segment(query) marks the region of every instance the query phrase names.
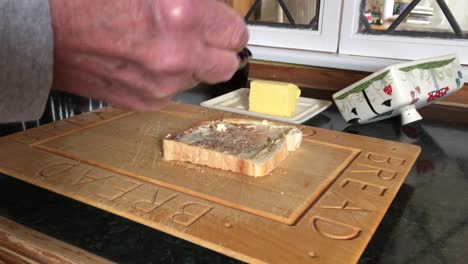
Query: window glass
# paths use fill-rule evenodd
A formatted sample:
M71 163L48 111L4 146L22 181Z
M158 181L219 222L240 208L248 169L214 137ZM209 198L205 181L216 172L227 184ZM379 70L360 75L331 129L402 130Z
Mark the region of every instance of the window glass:
M240 15L244 17L248 24L257 25L264 25L276 27L285 27L318 30L318 24L320 5L320 0L225 0L223 1L237 11Z
M360 23L360 33L366 34L383 35L399 35L419 37L454 38L468 38L468 0L362 0L361 6Z

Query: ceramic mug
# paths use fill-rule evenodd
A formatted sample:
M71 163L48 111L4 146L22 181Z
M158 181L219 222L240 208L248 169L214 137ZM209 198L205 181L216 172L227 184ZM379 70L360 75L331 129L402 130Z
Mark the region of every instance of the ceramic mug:
M333 99L344 119L348 122L354 124L359 124L372 122L384 119L398 115L402 115L402 125L407 124L422 119L422 118L416 110L427 105L434 103L452 94L458 90L464 85L462 73L462 68L458 56L455 54L445 56L432 58L394 65L377 72L362 80L334 94Z

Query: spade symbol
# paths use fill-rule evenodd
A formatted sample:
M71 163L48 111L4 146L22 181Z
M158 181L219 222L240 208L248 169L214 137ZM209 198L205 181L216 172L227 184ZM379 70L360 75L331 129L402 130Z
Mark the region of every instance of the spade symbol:
M357 110L358 109L354 108L350 111L355 115L357 115Z
M386 106L389 107L391 106L391 99L385 101L381 104Z
M420 87L418 86L415 88L419 95L421 92Z

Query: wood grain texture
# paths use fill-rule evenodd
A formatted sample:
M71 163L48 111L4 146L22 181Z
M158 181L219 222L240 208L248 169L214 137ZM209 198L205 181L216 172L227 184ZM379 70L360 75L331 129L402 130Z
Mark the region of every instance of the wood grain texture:
M200 198L215 202L287 224L293 224L316 197L320 194L330 181L334 180L345 166L358 154L359 150L350 148L334 147L319 143L304 141L303 146L277 167L280 167L269 176L262 179L253 179L248 176L216 169L179 162L168 162L163 160L162 151L162 140L167 134L182 131L197 124L205 118L203 115L187 118L179 117L163 112L157 113L144 113L131 115L99 126L90 128L82 133L65 136L36 146L40 149L137 178L146 180L165 187L193 195ZM310 166L314 168L314 172L309 171ZM108 155L111 153L118 153L118 155Z
M281 63L266 62L258 61L251 61L249 68L249 75L251 79L260 79L281 81L295 83L304 90L312 89L321 91L327 94L323 99L332 100L332 94L366 77L372 73L356 71L314 67ZM456 93L438 102L437 104L457 107L468 108L468 84L465 84L463 88ZM304 95L308 91L303 91Z
M259 179L188 164L160 161L162 135L169 131L183 130L200 121L240 116L234 114L182 104L172 104L158 113L122 113L71 129L60 136L56 133L44 134L41 128L33 129L0 139L0 171L33 184L61 194L244 261L259 263L356 263L418 156L420 149L415 146L316 128L301 126L304 136L303 147L290 157L271 175ZM87 121L96 113L89 113Z
M333 91L338 91L368 76L371 73L344 70L324 68L278 63L272 63L257 61L252 61L249 66L249 77L252 79L257 79L281 81L294 83L302 88L309 88Z
M11 264L15 263L34 264L39 263L62 264L108 264L113 263L107 260L48 236L20 225L3 217L0 217L0 263L6 263Z

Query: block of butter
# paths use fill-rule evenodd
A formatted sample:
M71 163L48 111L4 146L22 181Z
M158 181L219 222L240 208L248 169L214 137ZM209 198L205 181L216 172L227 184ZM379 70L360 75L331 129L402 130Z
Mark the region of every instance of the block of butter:
M297 100L301 93L300 89L294 84L274 81L254 80L250 83L249 106L249 111L265 114L285 117L289 117L293 115L296 109Z

